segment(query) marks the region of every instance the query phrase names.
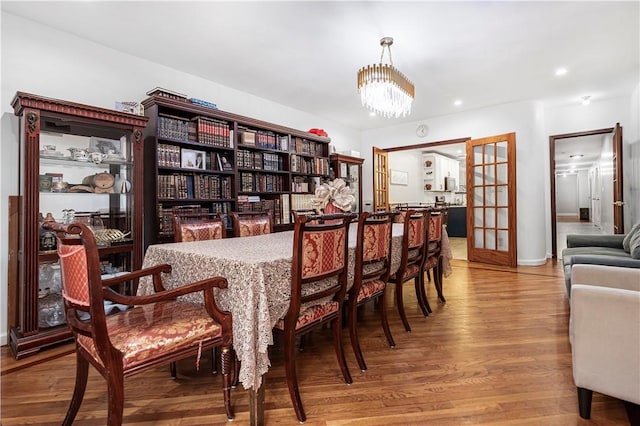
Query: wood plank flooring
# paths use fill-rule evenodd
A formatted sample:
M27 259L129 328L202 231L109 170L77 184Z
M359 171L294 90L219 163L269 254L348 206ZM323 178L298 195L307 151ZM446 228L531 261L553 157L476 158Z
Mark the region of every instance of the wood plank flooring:
M329 329L314 333L298 357L301 394L307 414L307 425L585 425L628 425L624 404L612 398L594 393L591 422L578 417L576 393L572 378L570 345L568 339L568 304L564 294L561 266L552 262L540 267L499 268L472 264L454 259L454 273L443 281L447 303L438 303L432 283L428 287L429 300L434 311L428 318L422 316L416 303L413 285L405 285L405 301L413 333L405 333L393 302L387 307L397 348L388 348L374 307L364 310L360 328L361 342L368 367L366 373L358 370L346 330L343 337L348 361L354 380L352 385L344 384L335 358ZM167 366L125 380L125 423L139 425L226 425L221 395L221 379L207 371L208 361L203 358L199 372L192 357L179 363L177 380L171 381ZM7 347L3 347L0 360L1 400L1 425L59 425L66 412L75 377L73 346L67 344L20 361L13 360ZM266 377L265 425L297 425L286 385L282 350L276 341L271 353L272 367ZM86 394L76 421L77 425L104 425L106 421L106 384L92 368ZM248 393L240 387L232 393L236 425L248 425Z

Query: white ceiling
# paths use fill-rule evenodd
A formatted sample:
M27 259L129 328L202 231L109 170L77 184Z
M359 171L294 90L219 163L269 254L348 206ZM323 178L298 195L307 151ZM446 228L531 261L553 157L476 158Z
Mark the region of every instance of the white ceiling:
M591 95L592 102L630 93L639 81L639 2L400 2L388 1L366 2L241 2L132 2L54 2L21 2L1 1L3 11L45 24L130 54L338 122L355 129L371 129L508 102L536 99L555 105L578 102L582 96ZM416 95L412 116L403 119L372 118L360 104L356 88L356 73L360 67L380 61L379 39L391 35L395 40L392 50L394 65L415 83ZM555 76L553 71L562 65L570 71L562 79ZM452 106L455 99L464 100L461 107Z

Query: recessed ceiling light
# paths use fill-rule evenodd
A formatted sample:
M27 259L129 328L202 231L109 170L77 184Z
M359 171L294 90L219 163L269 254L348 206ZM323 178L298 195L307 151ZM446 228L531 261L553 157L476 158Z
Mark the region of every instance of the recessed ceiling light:
M573 154L569 156L569 157L573 159L576 158L581 158L585 155L581 154Z
M463 104L462 100L455 100L453 104L456 106L461 106Z
M585 106L589 105L590 104L590 100L591 96L584 96L580 99L582 99L582 105Z
M370 113L369 111L369 115L372 117L375 117L376 115L376 113L372 111Z
M562 67L557 69L556 68L555 75L558 76L562 76L566 74L567 74L568 70L566 68Z

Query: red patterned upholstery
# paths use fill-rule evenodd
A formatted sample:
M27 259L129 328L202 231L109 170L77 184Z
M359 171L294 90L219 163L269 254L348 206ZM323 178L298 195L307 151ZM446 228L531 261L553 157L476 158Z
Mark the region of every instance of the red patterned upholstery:
M142 363L151 361L179 347L190 346L198 347L199 344L221 336L221 326L209 317L204 307L188 303L173 301L168 301L150 305L145 305L112 315L108 316L106 322L109 335L112 345L123 353L123 368L128 369ZM88 351L98 363L103 364L96 351L93 339L79 334L78 343Z
M386 313L386 300L385 291L390 272L392 223L395 215L387 212L378 212L374 213L364 212L359 216L355 256L354 279L353 285L349 291L348 304L348 320L351 344L359 366L362 371L366 370L366 365L359 342L357 330L358 326L358 320L357 311L359 306L374 300L378 300L380 306L379 311L384 332L390 347L395 347L388 323Z
M58 244L58 253L60 260L61 273L63 288L63 297L69 301L75 304L88 307L90 303L89 294L89 288L86 251L83 245L74 245Z
M271 233L273 230L273 226L271 214L267 211L260 212L231 212L231 216L233 221L234 237L246 237L267 234Z
M124 392L124 378L184 358L198 355L204 349L221 347L222 390L227 418L233 419L230 397L231 344L233 339L231 313L219 310L215 300L214 289L227 289L227 280L219 276L185 285L170 291L165 290L162 283L162 274L171 272L171 267L165 264L131 272L105 281L101 279L99 253L93 232L83 224L74 223L67 225L54 223L45 225L56 232L61 269L66 321L76 340L77 361L75 387L63 425L72 425L82 403L88 379L89 365L95 367L106 380L108 388L108 425L119 425L123 423ZM154 283L155 293L145 296L135 296L117 292L115 288L129 288L124 284L147 277ZM176 298L198 292L204 296L205 304L197 305L177 301ZM106 316L104 307L107 301L132 308Z
M430 215L429 226L430 226L429 231L429 241L440 241L442 238L442 215Z
M380 291L384 291L386 287L386 283L381 280L370 280L372 281L365 282L360 289L359 294L358 292L357 302L360 302L367 298L368 298Z
M182 242L188 242L195 241L219 239L223 238L223 233L222 229L224 225L222 222L218 221L213 222L205 221L194 223L182 223L178 226L178 230L176 232L180 233Z
M295 220L291 277L291 292L288 309L285 317L277 322L273 330L283 336L284 343L286 379L290 395L298 420L303 423L306 419L299 390L295 359L297 350L296 336L300 336L325 323L330 323L332 327L334 348L345 382L350 384L352 380L344 354L341 335L343 306L347 283L348 254L347 250L349 225L355 214L344 213L333 215L329 218L325 215L297 215Z
M299 314L296 324L296 329L299 329L312 323L321 320L328 315L336 312L339 308L339 303L335 301L330 301L326 303L318 305L313 305L307 308ZM280 319L274 327L280 330L284 330L284 319Z
M427 221L428 219L428 210L414 210L410 209L404 212L405 216L402 245L402 254L400 264L398 269L390 279L390 282L396 285L396 304L402 321L406 331L411 331L405 310L403 300L403 294L402 285L413 278L416 292L423 283L422 272L422 267L425 260L427 245L427 238L426 233L428 229ZM425 317L429 313L423 310Z
M267 234L271 233L270 219L266 218L261 219L249 219L241 221L239 227L241 237L251 236Z
M303 238L302 257L302 278L307 279L315 277L340 270L345 267L345 239L346 235L345 228L331 231L320 231L306 232Z

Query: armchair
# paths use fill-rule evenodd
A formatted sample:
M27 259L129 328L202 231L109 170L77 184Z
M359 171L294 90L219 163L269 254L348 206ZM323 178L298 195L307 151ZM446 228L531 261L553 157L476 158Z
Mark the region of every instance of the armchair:
M633 419L637 414L628 403L640 404L640 269L599 265L577 264L572 267L570 334L572 349L574 380L577 388L580 417L590 419L592 392L598 392L626 401L627 410L632 424L640 419Z

